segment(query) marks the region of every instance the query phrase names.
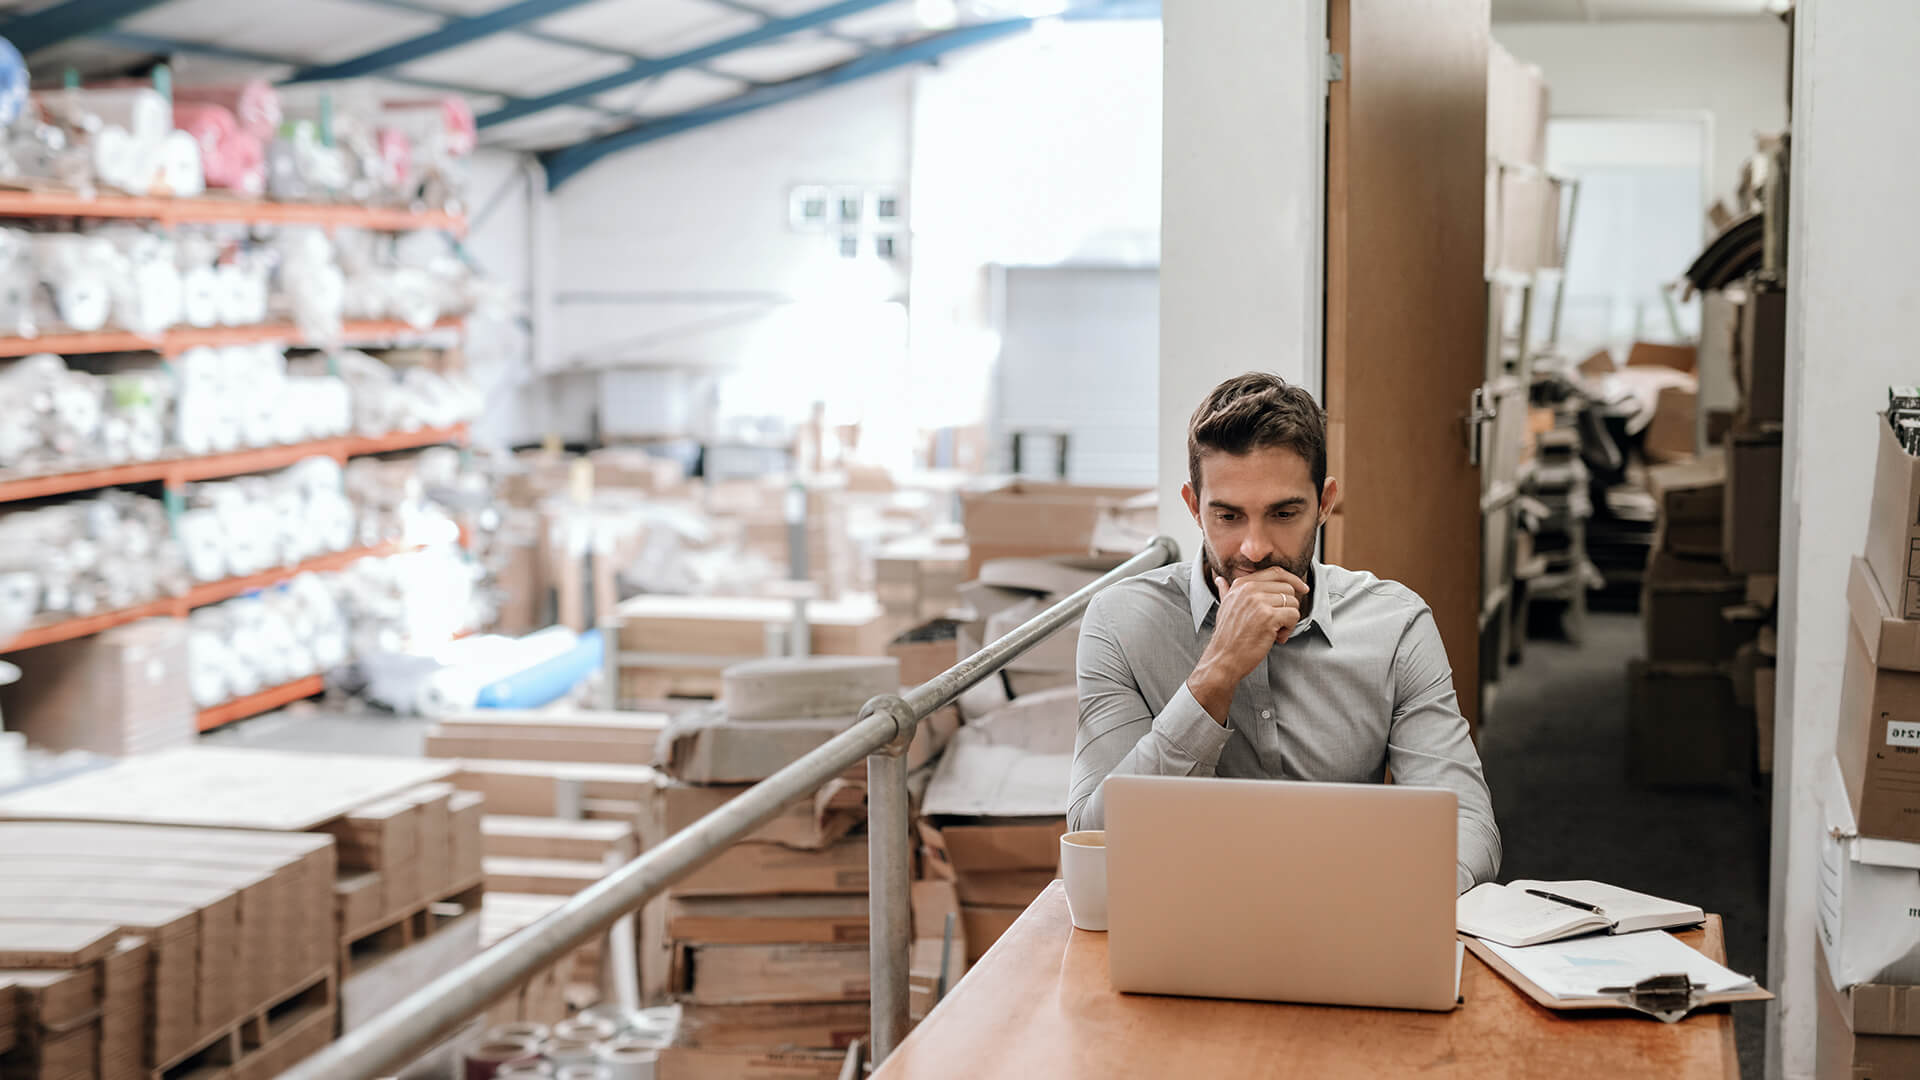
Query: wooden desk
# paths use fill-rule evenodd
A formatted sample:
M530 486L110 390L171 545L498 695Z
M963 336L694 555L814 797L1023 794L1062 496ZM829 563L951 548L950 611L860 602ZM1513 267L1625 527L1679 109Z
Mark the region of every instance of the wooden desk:
M1054 882L880 1069L875 1080L922 1080L939 1077L1232 1077L1255 1076L1368 1077L1418 1075L1425 1078L1644 1077L1739 1079L1731 1013L1723 1006L1709 1008L1673 1025L1620 1013L1561 1014L1538 1006L1468 953L1462 974L1463 1006L1448 1014L1118 994L1109 984L1106 935L1072 929L1061 882ZM1711 915L1704 928L1677 936L1715 959L1725 960L1719 917Z

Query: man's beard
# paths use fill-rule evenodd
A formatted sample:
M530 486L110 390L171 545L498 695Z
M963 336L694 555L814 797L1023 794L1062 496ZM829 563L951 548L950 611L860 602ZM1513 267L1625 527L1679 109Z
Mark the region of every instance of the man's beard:
M1209 585L1216 577L1225 579L1229 587L1240 577L1272 567L1280 567L1311 586L1310 572L1316 539L1310 539L1304 551L1292 556L1277 554L1258 563L1236 558L1224 562L1217 557L1208 540L1202 535L1202 553ZM1310 609L1311 599L1310 595L1302 600L1303 613Z

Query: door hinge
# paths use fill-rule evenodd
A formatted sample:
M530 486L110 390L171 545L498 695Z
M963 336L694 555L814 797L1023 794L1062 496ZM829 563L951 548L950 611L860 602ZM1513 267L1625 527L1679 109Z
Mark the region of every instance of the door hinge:
M1325 59L1325 78L1328 83L1343 81L1344 77L1344 56L1337 52L1327 52Z

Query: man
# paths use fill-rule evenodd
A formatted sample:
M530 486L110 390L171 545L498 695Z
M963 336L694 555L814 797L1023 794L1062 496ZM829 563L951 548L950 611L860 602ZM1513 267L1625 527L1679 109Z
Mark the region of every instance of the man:
M1389 767L1397 783L1445 787L1459 797L1457 885L1462 892L1495 876L1501 846L1479 758L1457 704L1450 667L1430 609L1414 592L1396 582L1322 563L1315 556L1315 537L1337 503L1338 485L1326 473L1325 414L1308 393L1273 375L1250 373L1220 383L1193 414L1188 433L1189 479L1181 492L1204 536L1200 558L1142 574L1102 591L1085 614L1076 657L1080 710L1067 823L1072 830L1104 827L1101 781L1113 773L1380 783Z

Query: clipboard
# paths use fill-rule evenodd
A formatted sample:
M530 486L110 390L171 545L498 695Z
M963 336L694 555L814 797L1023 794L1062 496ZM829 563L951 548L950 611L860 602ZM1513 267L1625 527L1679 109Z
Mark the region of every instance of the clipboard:
M1687 982L1684 975L1655 976L1630 987L1620 987L1616 996L1573 999L1561 999L1549 994L1519 972L1479 939L1464 934L1459 937L1474 955L1537 1004L1556 1011L1614 1010L1625 1009L1641 1013L1667 1023L1677 1022L1696 1009L1708 1005L1771 1000L1775 995L1758 985L1751 989L1706 994Z

